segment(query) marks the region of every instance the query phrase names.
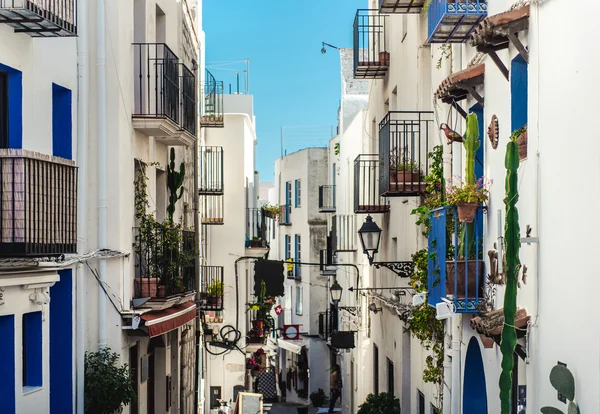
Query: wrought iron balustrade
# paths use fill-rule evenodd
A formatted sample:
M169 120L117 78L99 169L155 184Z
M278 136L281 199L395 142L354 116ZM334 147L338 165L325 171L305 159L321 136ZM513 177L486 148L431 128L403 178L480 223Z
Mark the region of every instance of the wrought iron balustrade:
M179 125L180 98L179 60L172 50L164 43L134 43L134 93L135 99L134 118L167 118Z
M454 302L455 311L461 313L473 313L478 311L478 304L484 299L485 277L485 266L483 258L483 213L481 209L476 213L474 222L469 224L459 222L456 207L450 206L432 210L430 215L432 227L428 239L429 256L428 261L428 304L434 307L444 298L448 298Z
M186 293L190 293L196 290L195 284L197 271L195 262L195 233L166 225L154 224L143 225L135 230L135 239L134 246L136 274L135 281L135 298L148 298L164 299Z
M224 195L201 195L199 198L201 219L201 223L207 225L220 225L224 224Z
M246 235L248 239L247 243L247 247L268 247L268 236L271 232L272 220L270 220L264 216L261 208L246 208Z
M224 179L223 162L223 148L215 146L200 146L199 165L199 195L222 195L224 191L224 187L223 183Z
M378 10L358 10L355 17L354 24L354 77L358 79L372 79L383 78L386 74L389 68L390 62L390 54L388 48L386 26L388 15L380 14Z
M429 172L428 154L430 149L430 137L434 132L433 111L392 111L387 113L379 125L379 155L381 162L381 167L379 171L379 193L384 196L418 196L425 192L425 177Z
M203 94L203 97L201 103L201 120L200 122L202 127L224 127L224 108L223 99L224 89L222 81L217 81L207 69L205 72L205 79L201 89Z
M428 43L464 43L480 21L484 19L487 15L487 0L432 0L428 12Z
M199 294L200 301L199 306L200 310L218 311L223 309L223 303L224 295L223 291L224 285L224 268L221 266L201 266L201 272Z
M25 33L33 37L68 37L77 35L77 4L76 0L0 0L0 23L5 23L14 28L15 32L20 33Z
M332 235L333 237L332 244L334 252L352 252L357 250L356 243L357 238L356 221L356 216L352 214L345 215L335 215L332 219Z
M319 212L336 212L336 185L320 185L319 188Z
M381 165L379 154L361 154L354 160L354 209L355 213L375 214L388 212L390 208L389 203L379 194L380 163Z
M20 149L0 149L0 256L7 257L30 256L52 256L77 252L77 169L73 161Z
M185 65L181 64L180 88L181 92L181 101L180 124L182 128L194 136L197 136L197 118L196 95L196 75L189 69Z

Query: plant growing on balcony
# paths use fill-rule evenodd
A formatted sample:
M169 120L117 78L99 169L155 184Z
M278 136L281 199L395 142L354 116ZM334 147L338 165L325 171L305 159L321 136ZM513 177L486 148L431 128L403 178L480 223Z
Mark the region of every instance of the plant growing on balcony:
M175 169L175 152L174 148L171 148L170 153L170 162L167 167L167 186L169 190L169 203L167 208L168 220L172 223L176 202L182 197L184 190L183 186L185 175L185 164L181 162L178 173Z
M480 207L482 203L488 200L489 196L489 188L490 182L485 182L483 177L473 184L466 182L458 181L451 186L447 191L446 199L448 205L453 205L457 206L459 218L459 221L470 223L474 220L475 211Z
M443 146L437 144L428 155L430 162L430 167L429 174L423 178L426 184L425 197L423 204L411 211L411 215L417 215L416 225L424 225L423 235L427 236L431 229L430 212L431 210L445 205L445 182L443 172Z
M501 408L501 414L511 414L511 408L512 372L514 368L514 360L513 356L517 341L517 336L515 328L515 321L517 294L517 280L520 267L519 251L520 247L519 224L518 211L516 205L518 198L518 175L519 159L518 144L512 136L507 145L505 160L505 166L507 171L505 184L506 188L506 195L504 201L506 208L505 237L506 266L505 270L506 278L506 287L504 299L504 325L502 330L500 347L502 355L501 372L499 381Z
M272 205L268 204L262 207L261 208L262 212L265 217L269 217L274 219L278 219L280 214L281 214L281 207L278 205Z

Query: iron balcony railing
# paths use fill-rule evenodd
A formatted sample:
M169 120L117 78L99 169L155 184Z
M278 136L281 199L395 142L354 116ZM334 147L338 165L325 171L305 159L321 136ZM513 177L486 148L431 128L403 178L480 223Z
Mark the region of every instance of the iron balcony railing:
M356 216L352 214L346 215L335 215L332 219L332 235L333 237L332 244L334 252L352 252L357 250L356 243L357 234L356 225Z
M224 267L220 266L201 266L201 273L199 293L199 309L207 311L219 311L223 309L223 303L224 295L223 291L224 285Z
M390 56L386 36L386 23L389 16L382 14L377 10L358 10L355 17L354 24L354 77L360 79L370 79L383 78L386 74L389 68L390 62Z
M335 192L336 190L335 185L323 185L319 187L319 212L336 212L336 196Z
M200 205L201 219L201 223L207 225L220 225L224 224L224 195L204 195L199 198Z
M0 256L5 257L32 256L52 256L77 252L77 169L73 161L20 149L0 149Z
M420 13L426 1L427 0L379 0L379 9L380 13L400 13L404 14L411 13Z
M381 163L379 179L379 193L384 196L417 196L423 194L425 190L425 177L429 172L428 159L430 136L434 132L432 111L391 111L382 119L379 125L379 155Z
M223 148L215 146L200 146L199 163L199 195L222 195L224 191L223 178Z
M473 223L459 223L456 207L452 206L432 210L430 216L432 227L428 237L428 249L430 253L428 257L428 304L434 307L444 298L448 298L454 302L455 311L461 313L473 313L478 311L478 304L484 299L485 268L483 257L483 216L481 208L476 214Z
M197 118L196 95L196 75L184 65L181 64L180 86L181 94L181 103L180 124L182 128L194 136L197 136L197 124L196 120Z
M216 81L213 75L207 70L205 72L205 79L202 88L203 98L201 102L201 127L224 127L224 111L223 98L224 90L222 81Z
M326 341L330 338L332 333L338 330L338 313L337 308L333 305L331 305L329 310L324 311L326 312L319 313L319 336Z
M487 15L487 0L432 0L428 12L428 43L464 43L475 28Z
M285 205L280 205L279 224L279 225L283 225L287 226L291 225L291 204L283 204Z
M180 98L179 59L165 43L134 43L134 87L135 105L133 117L142 118L167 118L179 125Z
M77 0L0 0L0 23L5 23L14 28L15 32L26 33L33 37L65 37L77 35Z
M272 220L270 220L262 214L262 208L246 208L246 225L247 247L255 248L256 247L268 247L268 236L271 231Z
M195 232L187 231L165 225L147 225L135 229L135 240L134 247L136 259L135 298L152 298L163 299L178 295L195 291L195 278L197 271L195 263Z
M389 204L379 193L380 159L378 154L360 154L354 161L354 208L355 213L364 213L368 214L383 213L387 212L390 208Z

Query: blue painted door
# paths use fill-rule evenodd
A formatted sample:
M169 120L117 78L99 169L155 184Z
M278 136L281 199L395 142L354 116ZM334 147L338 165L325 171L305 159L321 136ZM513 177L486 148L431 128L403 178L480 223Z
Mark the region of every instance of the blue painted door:
M488 414L485 374L483 362L480 347L476 338L472 337L468 346L466 357L464 373L463 396L463 414Z
M0 402L2 413L13 414L16 412L15 380L15 322L14 315L5 315L0 317L0 361L3 373L0 377Z

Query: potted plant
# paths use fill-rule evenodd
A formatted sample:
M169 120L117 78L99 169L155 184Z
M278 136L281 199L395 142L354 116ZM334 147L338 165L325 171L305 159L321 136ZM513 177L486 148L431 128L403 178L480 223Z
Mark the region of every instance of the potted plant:
M390 53L386 51L383 51L379 52L379 65L384 66L388 66L390 61Z
M281 207L279 205L275 205L273 206L269 204L266 205L261 207L261 210L264 217L270 217L268 218L278 219L279 216L281 211Z
M133 381L131 377L131 371L127 364L119 365L120 355L111 351L110 348L104 348L97 352L86 352L85 357L85 388L84 392L85 400L85 413L93 414L121 413L124 405L127 405L137 398L133 385Z
M321 407L328 402L328 398L325 393L323 389L320 388L316 391L311 393L310 395L310 399L314 407Z
M382 413L391 414L400 414L400 400L391 393L383 392L378 394L369 394L364 403L359 406L358 414L378 414Z
M208 303L213 306L220 307L222 306L223 288L223 283L219 281L215 281L210 285L209 285L207 289L208 299Z
M488 184L484 181L483 177L473 184L461 181L454 184L447 190L447 198L446 200L448 205L453 205L457 207L459 221L465 223L472 223L476 212L483 202L487 201L489 196Z
M259 238L261 237L254 236L250 242L250 247L253 248L258 248L262 247L262 240Z
M395 147L390 153L390 163L389 167L390 179L390 185L394 185L403 188L416 186L419 190L421 187L421 178L423 175L417 160L411 158L409 154L403 148L398 151Z

